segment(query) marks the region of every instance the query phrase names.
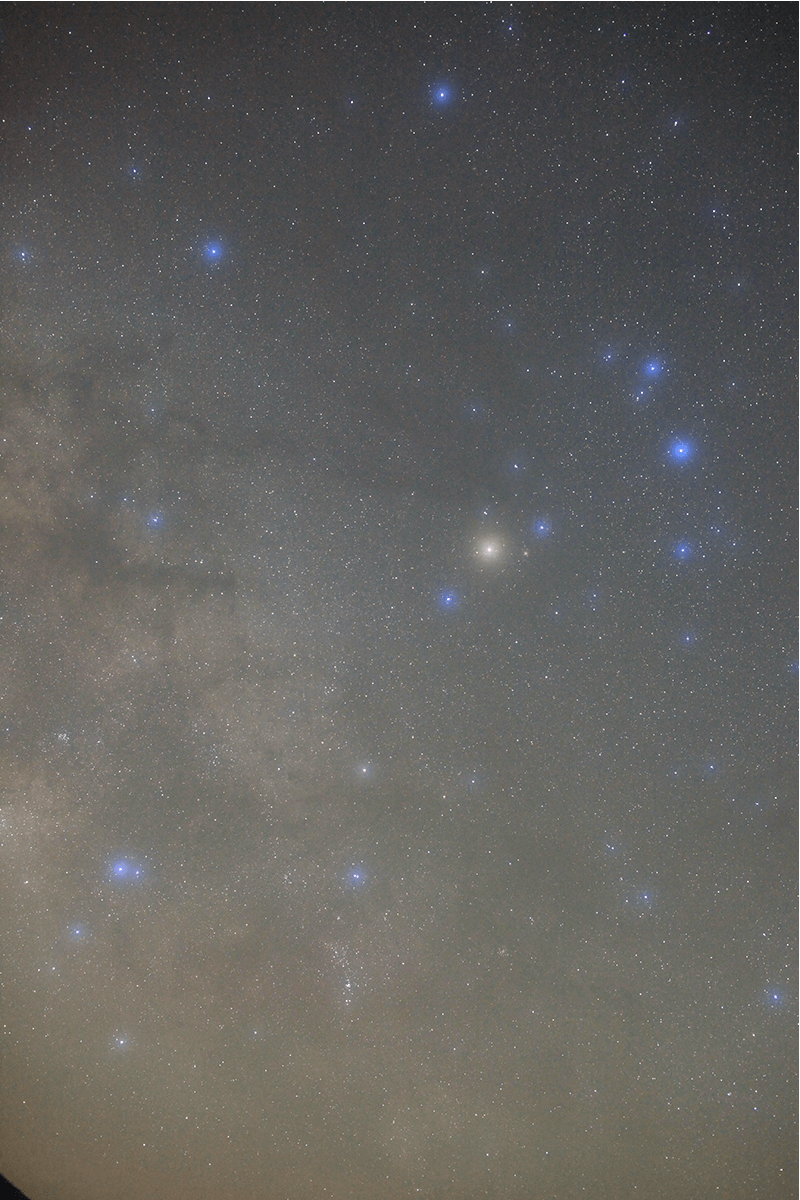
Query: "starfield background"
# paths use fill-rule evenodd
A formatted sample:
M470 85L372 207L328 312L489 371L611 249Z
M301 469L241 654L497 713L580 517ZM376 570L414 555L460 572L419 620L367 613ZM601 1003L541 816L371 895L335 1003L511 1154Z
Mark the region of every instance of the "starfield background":
M796 1195L796 146L796 6L772 4L249 4L3 5L0 65L0 925L2 1001L0 1170L33 1200L633 1200L779 1200Z

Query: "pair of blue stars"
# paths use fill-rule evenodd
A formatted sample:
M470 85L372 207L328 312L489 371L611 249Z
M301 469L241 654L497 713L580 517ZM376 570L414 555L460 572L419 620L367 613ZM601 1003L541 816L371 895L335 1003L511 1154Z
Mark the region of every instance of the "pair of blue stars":
M363 863L358 863L350 866L345 873L344 882L345 890L351 893L359 893L365 890L369 883L371 878L370 872Z
M121 883L134 883L141 880L144 874L143 868L139 864L127 859L118 859L111 865L110 876L113 881Z

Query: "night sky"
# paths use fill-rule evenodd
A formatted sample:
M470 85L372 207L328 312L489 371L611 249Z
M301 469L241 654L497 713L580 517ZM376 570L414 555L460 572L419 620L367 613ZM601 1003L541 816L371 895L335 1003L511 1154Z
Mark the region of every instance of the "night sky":
M701 1200L796 1197L796 478L796 5L768 4L257 4L3 5L0 35L0 941L2 1020L0 1170L33 1200Z

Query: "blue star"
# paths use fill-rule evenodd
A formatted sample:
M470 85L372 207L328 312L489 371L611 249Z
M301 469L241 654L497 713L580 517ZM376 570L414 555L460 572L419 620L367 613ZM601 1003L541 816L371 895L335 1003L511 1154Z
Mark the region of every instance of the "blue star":
M548 517L544 516L540 516L534 520L532 528L534 535L540 540L548 538L552 535L553 530L552 523Z
M163 527L165 518L163 512L157 509L149 514L146 521L147 526L152 529L159 529Z
M215 263L221 261L224 251L222 244L218 241L209 241L203 248L203 256L208 263Z
M446 81L439 81L432 86L430 94L432 103L436 109L443 109L449 107L455 99L456 95L456 91L452 84Z
M682 562L690 560L693 556L694 551L690 542L682 541L676 544L673 550L673 557L677 560Z
M442 589L437 596L437 605L441 611L452 612L458 609L461 603L461 595L454 589Z
M664 369L663 362L658 358L655 357L647 359L643 364L642 371L645 377L652 380L658 378L662 373Z
M680 438L676 438L670 444L668 448L668 457L672 462L681 463L687 462L694 456L694 447L690 440Z

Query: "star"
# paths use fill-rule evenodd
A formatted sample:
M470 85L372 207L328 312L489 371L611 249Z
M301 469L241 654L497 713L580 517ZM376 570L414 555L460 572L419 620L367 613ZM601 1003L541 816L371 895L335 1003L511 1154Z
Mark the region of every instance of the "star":
M465 419L474 422L484 421L487 416L487 411L484 405L477 401L473 401L465 406L464 413Z
M437 594L437 604L440 610L447 612L452 612L458 609L461 603L461 597L458 591L454 589L444 589Z
M676 438L668 445L668 456L671 461L677 463L686 463L694 456L694 446L690 440L683 438Z
M224 252L222 244L218 241L210 241L204 245L202 253L205 260L210 263L216 263L222 260Z
M431 91L431 99L435 108L439 109L443 109L449 106L453 103L456 94L453 85L446 81L439 81L432 86Z
M505 552L505 543L498 533L487 533L478 536L474 545L474 556L480 564L487 566L496 565L503 559Z
M540 516L534 520L532 528L535 537L541 540L548 538L552 535L553 529L552 522L548 517Z
M675 546L673 550L673 557L677 560L683 562L690 560L693 556L694 551L692 545L687 541L680 541Z

